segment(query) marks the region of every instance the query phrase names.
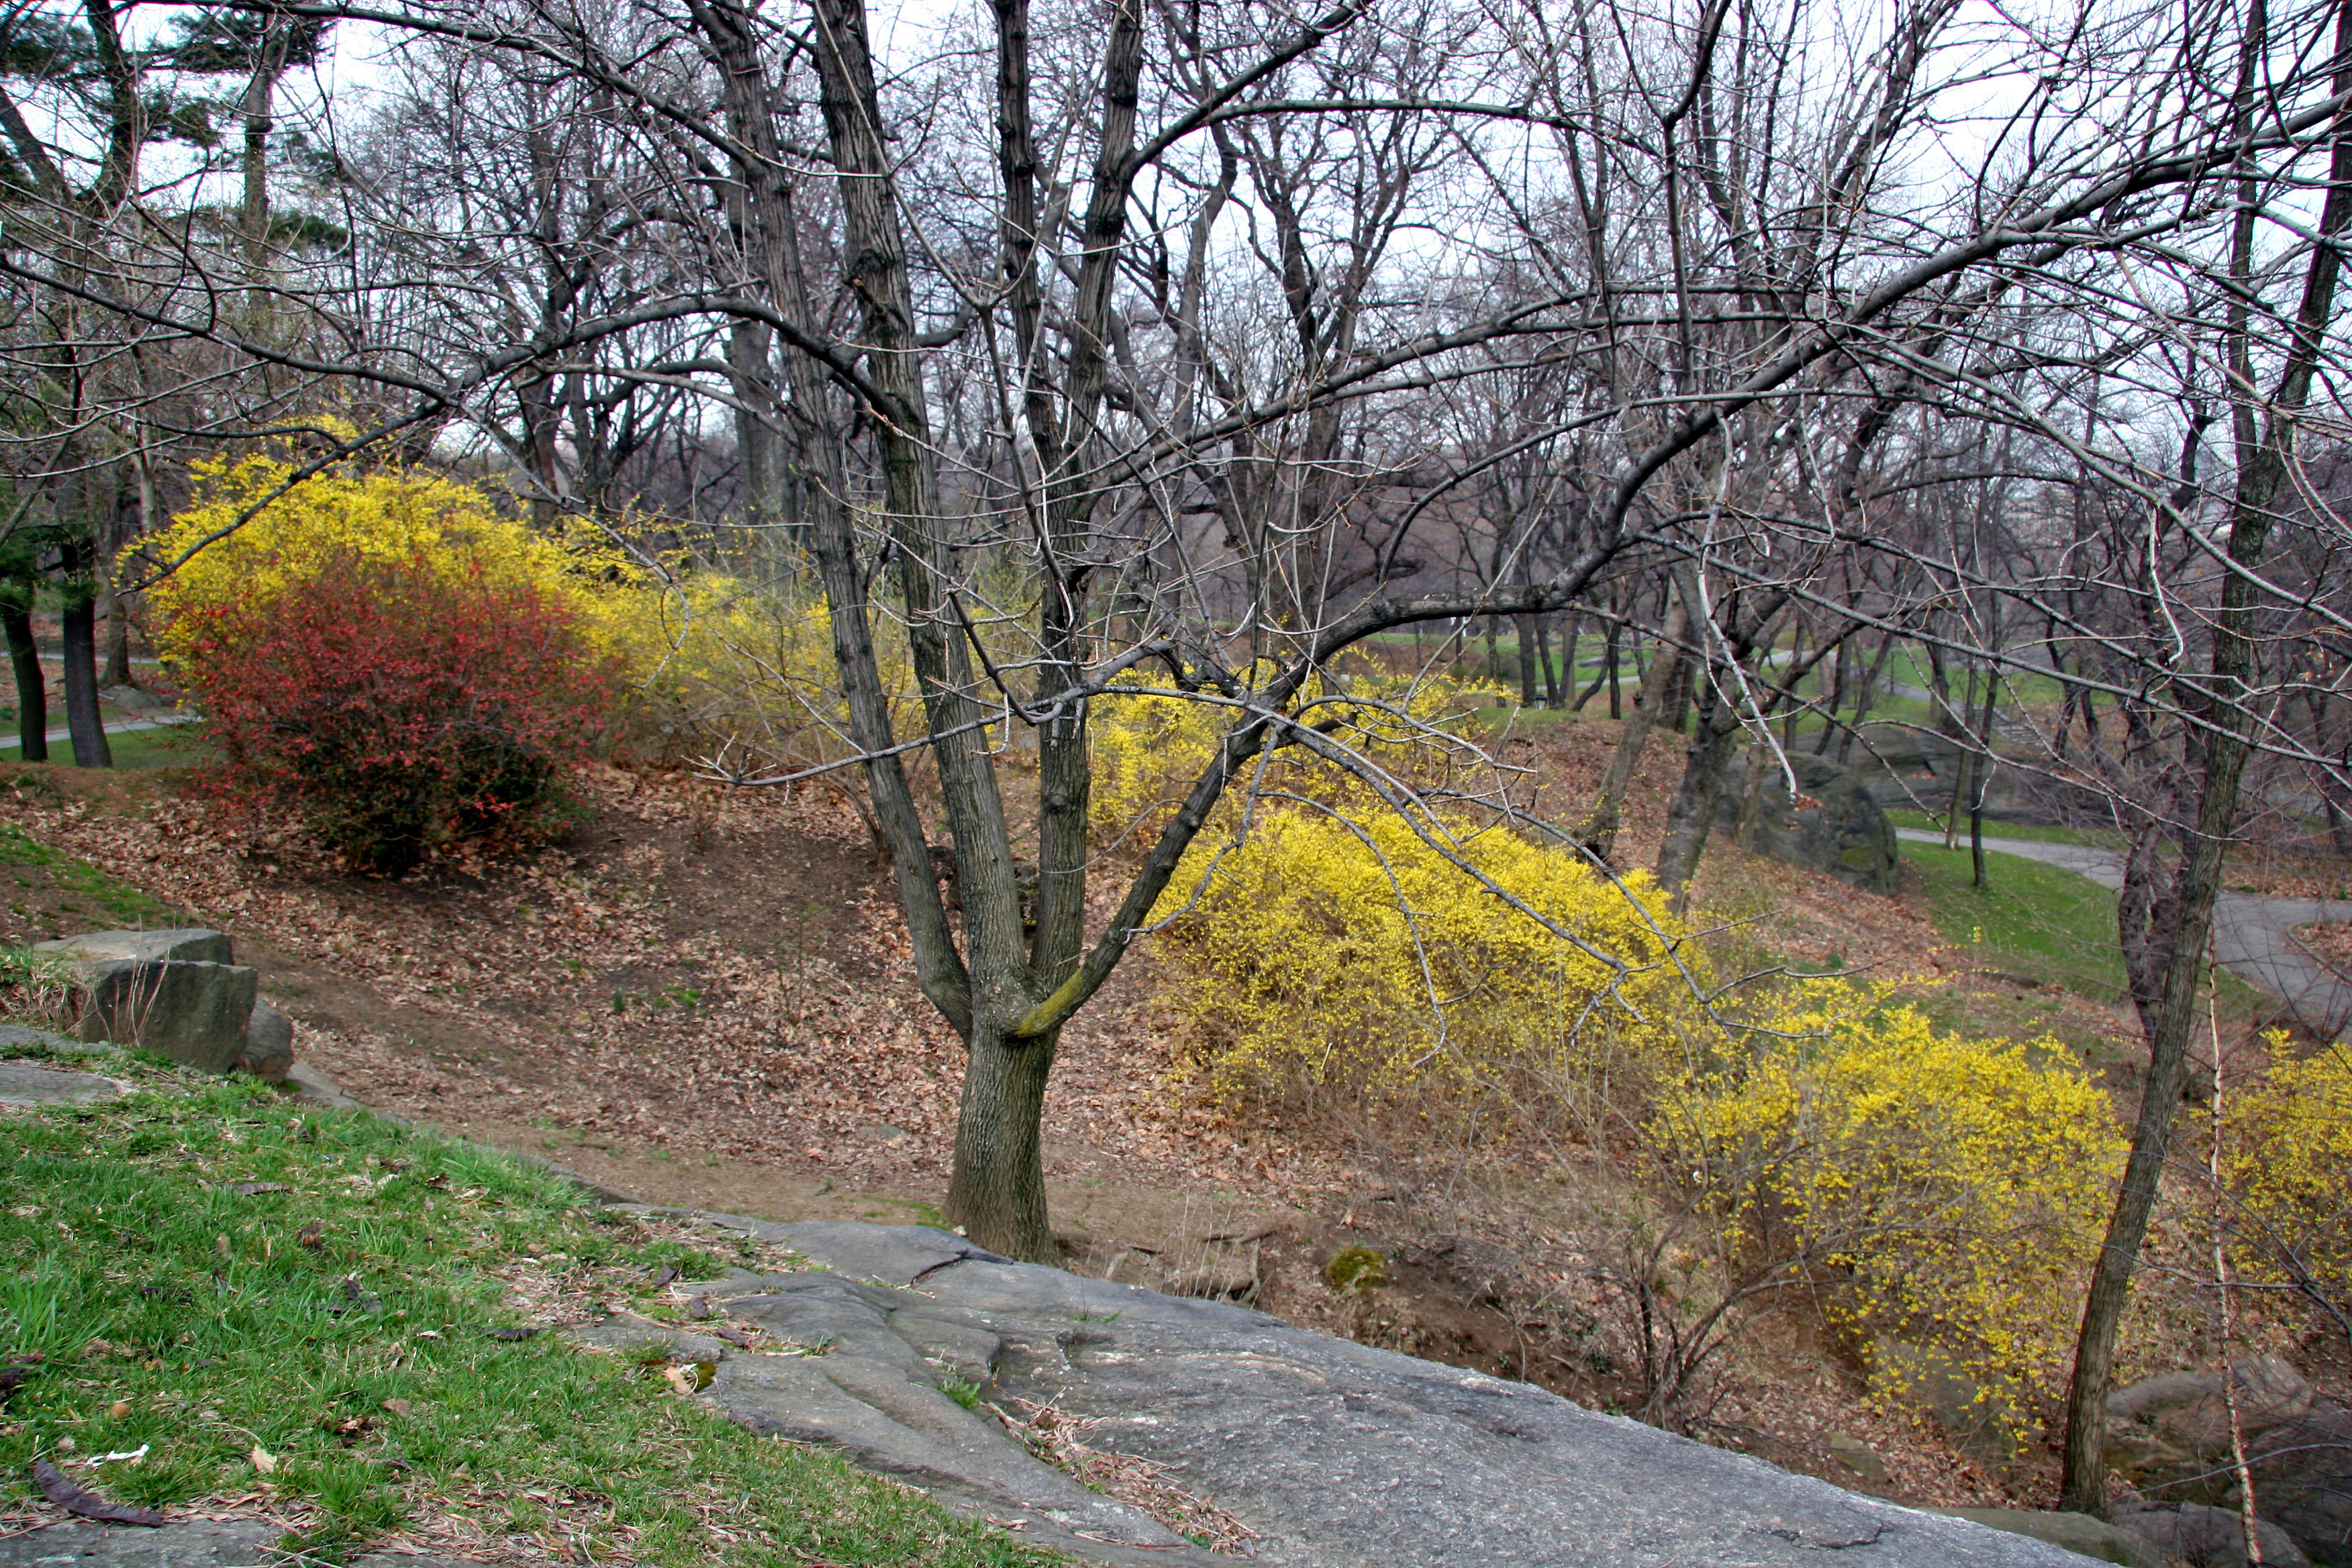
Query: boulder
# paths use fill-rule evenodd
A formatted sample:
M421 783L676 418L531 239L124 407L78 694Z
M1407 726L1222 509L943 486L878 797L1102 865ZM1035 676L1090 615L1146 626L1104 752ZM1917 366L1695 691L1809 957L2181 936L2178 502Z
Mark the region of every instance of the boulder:
M37 943L37 950L68 960L76 980L77 1037L83 1040L135 1044L193 1067L222 1074L240 1067L271 1082L283 1081L292 1062L292 1026L283 1015L257 997L256 971L235 963L231 941L224 932L197 927L153 931L108 931Z
M236 1068L272 1083L283 1083L293 1066L293 1023L266 1000L255 999L242 1036L236 1063Z
M224 1073L235 1067L256 998L257 973L248 967L226 963L110 959L78 965L82 1014L75 1031L82 1039L137 1045L203 1070Z
M1827 1437L1825 1446L1833 1460L1870 1485L1884 1485L1889 1474L1883 1460L1868 1444L1848 1434L1837 1433Z
M2291 1536L2309 1561L2331 1568L2352 1568L2352 1412L2323 1397L2294 1367L2276 1356L2243 1357L2230 1365L2241 1426L2259 1514ZM2232 1518L2241 1499L2231 1455L2227 1409L2219 1375L2181 1370L2120 1389L2108 1401L2107 1463L2147 1498L2159 1503L2208 1505Z
M1825 759L1802 752L1787 754L1802 798L1792 801L1778 761L1766 759L1759 796L1748 827L1748 846L1756 851L1827 875L1870 891L1893 893L1899 883L1898 839L1892 823L1872 792L1852 774ZM1737 830L1741 816L1748 769L1735 766L1731 782L1718 801L1717 826L1725 830Z
M2077 1512L2051 1512L2003 1508L1950 1508L1927 1510L2044 1542L2093 1560L2134 1568L2166 1568L2166 1553L2137 1534L2092 1516Z
M2247 1568L2241 1516L2235 1511L2194 1503L2120 1505L2114 1510L2116 1527L2142 1542L2165 1563L2180 1564L2184 1568ZM2282 1528L2266 1521L2256 1521L2264 1568L2309 1568L2310 1560Z
M109 931L66 937L37 943L33 950L85 961L194 962L221 964L234 963L232 942L225 932L203 928L179 928L151 931Z

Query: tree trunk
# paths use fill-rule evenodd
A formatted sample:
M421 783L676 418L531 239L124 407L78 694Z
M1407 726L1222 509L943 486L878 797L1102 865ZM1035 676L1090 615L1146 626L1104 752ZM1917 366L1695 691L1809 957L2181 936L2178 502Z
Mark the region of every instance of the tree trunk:
M1591 855L1605 861L1613 849L1624 797L1666 695L1665 689L1681 664L1680 645L1690 624L1685 595L1672 594L1659 641L1634 700L1634 705L1594 805L1572 837ZM1612 670L1615 627L1612 623Z
M0 631L5 633L17 689L21 760L27 762L47 762L46 685L30 617L35 591L31 583L11 584L0 590Z
M1044 1184L1040 1132L1043 1100L1055 1058L1058 1029L1033 1039L1018 1039L993 1022L978 1024L970 1037L950 1181L942 1212L979 1245L1033 1262L1059 1263L1058 1247L1053 1239Z
M1610 716L1613 720L1622 719L1621 663L1621 648L1622 621L1612 619L1606 640L1606 657L1604 675L1609 693Z
M1673 910L1679 916L1686 907L1689 883L1701 858L1716 816L1727 765L1742 727L1737 704L1723 691L1724 681L1693 679L1699 691L1684 774L1668 813L1655 872L1658 884L1670 894Z
M2242 775L2251 749L2248 677L2254 668L2259 595L2251 582L2262 566L2301 410L2308 399L2342 268L2340 238L2352 225L2352 124L2339 117L2333 139L2329 184L2278 390L2264 406L2245 381L2244 329L2233 321L2234 424L2239 467L2225 548L2237 570L2223 574L2202 708L2209 725L2197 818L2174 883L2158 1005L2142 1015L2151 1057L2130 1155L2085 1301L2067 1404L2059 1509L2106 1515L2105 1406L2116 1335L2152 1211L2189 1067L2189 1047L2227 843L2236 826ZM2336 15L2333 84L2339 94L2352 92L2352 0L2345 0ZM2270 43L2257 26L2242 47L2240 89L2250 114ZM2235 237L2240 258L2251 258L2254 216L2247 210Z
M1520 706L1524 709L1534 708L1538 702L1537 639L1537 617L1524 615L1515 618L1517 640L1517 658Z
M1969 826L1972 864L1972 886L1979 892L1989 890L1990 886L1983 837L1984 806L1992 774L1991 750L2000 679L1998 669L1988 668L1982 705L1977 729L1977 743L1971 753L1969 792Z
M88 544L68 545L66 577L62 584L62 637L61 658L68 721L76 766L89 768L112 767L110 750L103 728L97 691L94 628L95 595L88 572Z
M1670 679L1664 697L1664 713L1670 714L1669 726L1675 733L1688 733L1697 671L1696 659L1688 652L1677 651L1669 656L1664 656L1670 667Z
M1606 624L1603 634L1604 647L1601 671L1573 704L1574 710L1580 711L1605 685L1611 692L1610 715L1612 719L1621 718L1621 704L1616 687L1619 672L1621 622L1612 616ZM1569 666L1572 684L1573 661Z

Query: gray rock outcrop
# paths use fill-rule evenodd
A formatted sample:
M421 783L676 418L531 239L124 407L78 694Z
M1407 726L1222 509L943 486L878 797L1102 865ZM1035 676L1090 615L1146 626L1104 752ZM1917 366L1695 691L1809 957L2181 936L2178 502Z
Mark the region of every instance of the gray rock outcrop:
M2114 1511L2116 1525L2143 1542L2168 1564L2179 1564L2182 1568L2248 1568L2242 1518L2238 1511L2193 1503L2142 1504L2117 1507ZM2256 1532L2264 1568L2310 1568L2310 1562L2284 1530L2266 1521L2258 1521Z
M257 995L256 971L236 963L226 934L201 927L157 931L108 931L37 943L36 950L67 959L76 980L76 1035L82 1040L135 1044L202 1070L225 1073L240 1067L271 1081L282 1081L292 1060L292 1025Z
M2024 1535L2059 1546L2087 1559L2130 1568L2166 1568L2168 1555L2138 1534L2105 1521L2080 1512L2047 1512L2005 1508L1953 1508L1930 1510L1950 1517L1964 1519L1997 1530Z
M1227 1302L1185 1299L999 1258L939 1229L708 1217L801 1251L826 1272L739 1277L700 1290L754 1351L707 1331L618 1316L580 1331L585 1341L696 1363L710 1373L700 1394L756 1429L841 1447L860 1464L917 1484L957 1510L1024 1521L1023 1533L1093 1561L1122 1564L1225 1563L1177 1534L1133 1500L1095 1492L1037 1457L996 1413L1046 1411L1095 1450L1146 1462L1165 1487L1211 1501L1256 1535L1252 1560L1302 1568L1539 1568L1590 1564L1767 1568L1838 1561L1860 1568L2078 1568L2084 1559L2045 1542L1894 1505L1574 1405L1549 1392L1307 1331Z
M99 1075L51 1068L13 1059L0 1059L0 1106L23 1107L49 1104L84 1104L115 1098L124 1092L124 1086L117 1080ZM39 1032L0 1026L0 1034L36 1035Z
M2290 1535L2309 1561L2331 1568L2352 1566L2352 1412L2323 1397L2297 1370L2276 1356L2262 1355L2234 1361L2231 1370L2258 1514ZM2153 1377L2117 1392L2108 1401L2107 1463L2152 1501L2208 1505L2233 1516L2241 1499L2231 1455L2228 1414L2219 1374L2183 1371Z
M1892 893L1899 884L1898 839L1883 806L1856 777L1827 760L1805 752L1790 752L1788 759L1804 799L1792 801L1786 778L1776 763L1767 758L1759 781L1759 795L1748 823L1748 847L1757 852L1814 870L1871 891ZM1744 788L1727 788L1717 804L1717 826L1723 830L1738 829L1743 812ZM1735 779L1745 780L1745 769L1735 769Z

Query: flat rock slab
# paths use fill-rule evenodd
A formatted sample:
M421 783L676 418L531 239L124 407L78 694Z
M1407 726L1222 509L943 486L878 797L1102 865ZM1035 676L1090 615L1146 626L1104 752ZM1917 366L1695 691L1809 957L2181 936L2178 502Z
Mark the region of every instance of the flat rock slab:
M91 1103L115 1098L125 1092L125 1086L114 1079L97 1075L35 1066L19 1060L0 1059L0 1105L21 1107L43 1105Z
M1307 1568L1817 1568L1832 1553L1849 1568L2081 1568L2086 1559L2040 1541L1900 1507L1577 1405L1549 1392L1296 1329L1257 1312L1003 1260L936 1228L843 1224L794 1225L703 1215L794 1248L827 1272L740 1278L696 1288L737 1322L762 1330L751 1353L639 1319L587 1331L604 1343L664 1343L677 1359L711 1363L708 1397L755 1429L840 1447L861 1465L916 1483L960 1511L1024 1522L1023 1533L1097 1563L1211 1564L1235 1561L1206 1552L1124 1501L1089 1490L1036 1458L987 1407L1021 1400L1087 1423L1087 1447L1150 1461L1167 1486L1212 1500L1258 1535L1251 1561Z
M285 1533L279 1526L258 1520L203 1521L192 1520L153 1527L110 1526L81 1521L62 1523L0 1539L0 1568L258 1568L303 1561L277 1549ZM473 1568L466 1561L388 1553L373 1553L352 1559L350 1568Z

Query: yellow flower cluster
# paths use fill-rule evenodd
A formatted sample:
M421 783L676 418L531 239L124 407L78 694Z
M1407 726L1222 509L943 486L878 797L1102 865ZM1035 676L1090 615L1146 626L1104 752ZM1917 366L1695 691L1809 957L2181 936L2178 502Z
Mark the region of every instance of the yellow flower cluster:
M1839 1006L1825 988L1806 1005L1773 1019L1752 1055L1694 1076L1660 1102L1651 1134L1678 1154L1695 1191L1739 1257L1751 1263L1782 1259L1816 1288L1832 1321L1865 1345L1877 1339L1932 1348L1986 1386L2044 1390L2063 1371L2079 1315L2079 1287L2095 1253L2127 1145L2105 1094L2064 1062L2063 1047L1952 1036L1909 1005ZM1900 1357L1875 1369L1899 1377Z
M1176 808L1213 757L1221 738L1242 716L1240 710L1208 694L1198 697L1150 694L1145 689L1165 689L1165 676L1130 675L1092 703L1088 721L1091 825L1100 837L1148 841ZM1358 752L1397 763L1413 749L1433 744L1427 730L1467 707L1465 690L1448 679L1422 680L1361 672L1342 680L1328 677L1314 681L1290 711L1304 724L1329 727L1333 741ZM1287 766L1307 761L1296 749L1282 753Z
M499 586L529 585L572 609L599 651L619 655L639 667L658 647L661 616L645 575L608 542L549 539L497 508L486 491L425 471L351 466L320 472L261 508L250 520L200 549L150 592L159 616L158 649L168 661L181 650L173 627L183 613L230 602L257 603L345 562L381 563L452 583L476 576ZM230 526L294 474L294 465L277 456L258 452L240 458L217 458L194 465L194 501L165 529L136 546L159 563L168 562Z
M1622 891L1565 849L1538 847L1511 832L1430 818L1417 825L1366 800L1343 814L1287 805L1263 807L1245 839L1198 846L1162 903L1163 916L1182 910L1170 934L1192 976L1174 994L1203 1049L1212 1087L1223 1095L1317 1096L1334 1090L1436 1113L1474 1087L1507 1081L1607 1096L1675 1070L1697 1005L1671 948L1684 933L1644 876Z
M2294 1059L2284 1031L2267 1036L2273 1063L2259 1088L2238 1099L2224 1131L2224 1176L2246 1213L2246 1268L2276 1279L2294 1268L2339 1307L2352 1308L2352 1047L2339 1041L2304 1058Z
M575 522L555 537L536 531L487 489L421 470L349 464L320 473L270 500L297 469L281 456L266 452L196 464L194 502L165 530L138 545L150 563L168 563L201 542L202 548L151 590L160 650L168 661L187 651L176 626L198 625L194 612L229 600L250 605L347 562L379 563L448 583L475 577L498 586L527 585L572 611L596 652L614 657L636 692L632 732L656 752L680 759L722 753L752 767L842 755L845 723L824 605L815 596L771 592L685 561L626 549L610 534ZM885 655L885 686L896 692L912 688L902 648Z

